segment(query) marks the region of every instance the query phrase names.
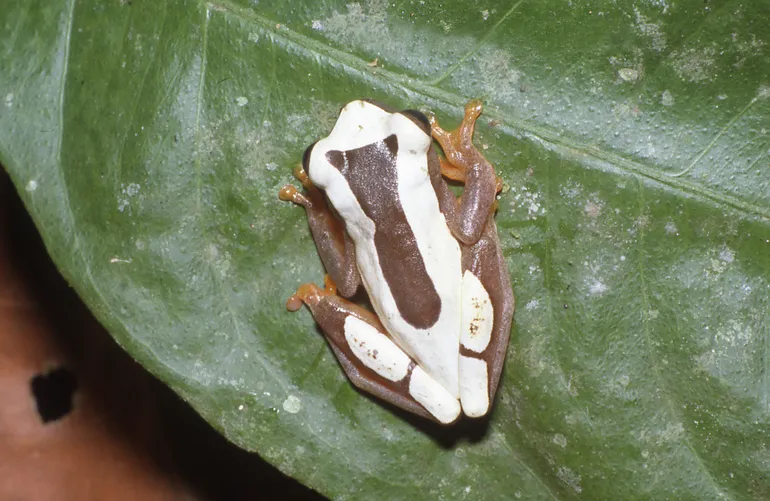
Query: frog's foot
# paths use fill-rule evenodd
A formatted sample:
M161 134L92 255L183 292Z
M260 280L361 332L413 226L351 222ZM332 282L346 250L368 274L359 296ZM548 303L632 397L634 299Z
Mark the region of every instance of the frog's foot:
M304 188L309 191L317 189L310 180L307 173L301 165L296 165L292 172L292 173L296 179L300 181Z
M314 306L320 302L323 297L328 296L337 296L337 288L332 278L327 274L324 278L324 288L322 289L312 282L301 284L293 295L286 301L286 307L288 311L295 312L299 310L303 303Z
M288 184L282 187L279 192L279 199L286 201L290 201L307 209L314 207L325 207L325 202L319 189L313 185L303 167L299 165L293 169L293 175L302 185L305 190L304 194L299 191L295 186Z
M279 190L279 199L283 201L290 201L298 205L305 207L309 207L311 204L310 200L303 194L294 186L288 183Z
M471 100L466 104L464 116L460 125L452 131L447 131L440 126L435 116L430 117L432 136L437 140L448 160L457 170L466 171L481 154L475 147L472 142L475 124L482 111L482 104L480 100ZM456 178L447 175L451 180ZM442 165L442 173L445 171Z

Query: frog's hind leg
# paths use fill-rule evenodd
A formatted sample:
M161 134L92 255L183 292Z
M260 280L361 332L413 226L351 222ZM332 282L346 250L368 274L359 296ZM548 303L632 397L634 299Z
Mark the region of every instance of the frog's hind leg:
M355 250L354 245L346 231L342 222L331 210L322 192L312 184L306 172L300 165L294 169L294 175L304 187L305 193L300 192L295 186L289 185L282 187L279 193L279 199L286 201L290 201L305 208L311 232L319 254L326 270L337 284L341 295L348 298L354 295L360 284L360 276L355 263Z
M287 309L297 311L303 303L308 306L349 379L358 388L409 412L446 424L454 422L461 412L460 403L448 391L416 364L414 360L393 342L375 315L362 307L336 295L333 283L327 277L326 286L323 290L311 283L301 285L287 303Z
M446 159L441 161L441 173L447 177L465 183L465 188L458 206L448 214L448 223L453 234L462 242L468 245L474 244L480 237L500 186L492 166L473 144L472 138L476 121L482 110L482 103L477 100L470 100L466 106L463 119L459 127L451 132L441 128L434 115L430 119L432 134L441 147Z
M464 246L462 261L463 271L461 313L462 322L459 365L460 385L460 398L464 413L472 418L485 415L491 406L500 379L509 340L514 306L514 298L509 275L497 234L493 213L490 213L481 237L473 246Z

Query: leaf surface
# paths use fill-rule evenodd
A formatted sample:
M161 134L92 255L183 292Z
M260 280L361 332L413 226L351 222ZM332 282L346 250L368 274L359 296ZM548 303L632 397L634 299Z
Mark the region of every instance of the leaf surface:
M60 270L122 346L184 398L229 439L265 457L287 473L332 498L715 499L757 499L769 496L770 358L770 153L769 9L760 2L712 1L486 2L315 2L87 0L53 2L10 0L0 21L0 160L9 171ZM307 313L287 314L283 303L300 282L320 281L323 272L301 210L276 198L306 146L328 133L342 104L367 96L400 107L435 111L445 127L458 122L466 99L484 98L486 123L477 129L476 142L506 180L497 220L518 303L508 361L490 424L440 430L402 416L352 389Z

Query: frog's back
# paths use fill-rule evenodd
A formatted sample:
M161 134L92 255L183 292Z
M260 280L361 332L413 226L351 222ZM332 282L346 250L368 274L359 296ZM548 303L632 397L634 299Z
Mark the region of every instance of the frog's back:
M390 113L368 102L354 101L344 108L336 125L329 137L318 142L312 150L308 166L311 180L324 191L345 222L347 230L355 243L358 268L372 302L384 325L402 347L453 394L457 394L457 369L460 317L461 263L460 247L447 226L428 175L428 153L431 143L429 132L420 121L401 113Z

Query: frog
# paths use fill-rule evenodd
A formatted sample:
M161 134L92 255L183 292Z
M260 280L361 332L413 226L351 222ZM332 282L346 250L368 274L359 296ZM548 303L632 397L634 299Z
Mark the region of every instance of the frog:
M326 272L323 288L311 282L301 284L286 302L287 310L294 312L306 305L353 386L405 411L445 425L456 423L461 417L480 418L489 414L499 385L510 338L515 302L510 275L494 219L503 182L487 159L473 144L474 127L484 107L479 99L467 102L460 125L450 132L441 128L435 115L412 109L400 111L372 99L357 99L343 107L329 135L310 145L293 173L303 189L289 183L280 189L279 198L304 208L315 245ZM353 300L361 288L365 290L371 309ZM435 142L444 154L439 156Z

